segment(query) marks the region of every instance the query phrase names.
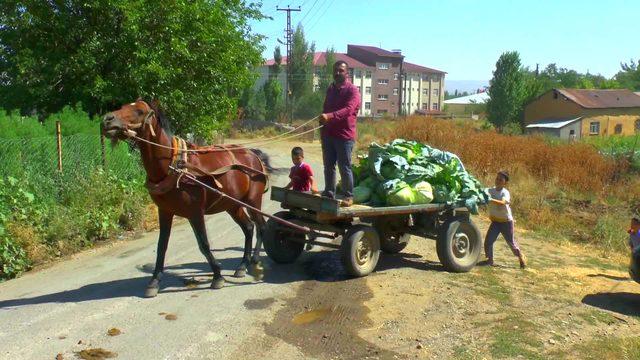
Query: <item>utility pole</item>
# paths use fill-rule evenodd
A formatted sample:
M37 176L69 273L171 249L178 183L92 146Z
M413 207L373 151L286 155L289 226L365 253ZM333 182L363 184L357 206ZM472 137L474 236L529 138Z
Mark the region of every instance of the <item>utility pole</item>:
M293 11L298 12L302 11L300 7L296 8L291 8L289 4L287 8L283 8L277 7L277 11L287 11L287 26L285 30L285 35L286 43L281 42L283 41L278 40L280 43L286 46L287 60L286 73L286 83L285 87L286 91L286 101L287 115L289 118L289 122L291 123L293 119L293 114L292 116L293 109L291 87L291 62L292 64L291 54L293 37L293 33L291 25L291 12Z

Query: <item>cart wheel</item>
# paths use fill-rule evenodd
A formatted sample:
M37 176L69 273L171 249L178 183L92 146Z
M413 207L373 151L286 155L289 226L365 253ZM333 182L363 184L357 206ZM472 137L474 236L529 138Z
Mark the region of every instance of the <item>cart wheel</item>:
M375 268L379 259L380 251L380 240L377 232L373 227L366 225L354 225L348 229L341 244L342 260L344 266L348 273L356 277L360 277L365 276L372 272Z
M401 252L407 246L410 239L410 235L402 232L402 228L396 228L392 225L394 221L388 218L387 221L383 221L377 220L373 222L373 225L379 234L381 249L384 253L391 254L395 254ZM398 223L406 220L404 219L398 221Z
M281 264L288 264L293 263L299 257L302 252L304 247L305 235L288 231L282 231L282 225L272 219L269 219L263 234L263 242L264 248L268 256L275 262ZM275 213L274 216L287 220L295 219L294 215L286 211Z
M384 253L391 254L395 254L400 252L405 249L409 242L410 238L410 234L395 234L397 235L383 236L381 239L381 249Z
M447 271L456 272L468 272L474 267L478 260L482 245L482 241L480 233L478 229L470 219L457 219L444 224L442 233L437 241L436 248L438 257L441 262Z

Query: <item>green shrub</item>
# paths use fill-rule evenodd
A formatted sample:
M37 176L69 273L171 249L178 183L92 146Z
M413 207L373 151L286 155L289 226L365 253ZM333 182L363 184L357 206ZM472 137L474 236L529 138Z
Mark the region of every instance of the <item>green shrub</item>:
M111 237L124 231L140 228L145 217L146 206L150 201L144 186L145 174L140 162L140 154L125 142L113 147L108 144L105 149L106 168L102 161L98 119L92 119L78 106L64 108L61 112L51 115L42 123L35 117L26 117L0 110L0 280L15 277L34 264L55 256L71 253L92 245L97 241ZM62 172L58 171L55 121L61 121L62 139Z

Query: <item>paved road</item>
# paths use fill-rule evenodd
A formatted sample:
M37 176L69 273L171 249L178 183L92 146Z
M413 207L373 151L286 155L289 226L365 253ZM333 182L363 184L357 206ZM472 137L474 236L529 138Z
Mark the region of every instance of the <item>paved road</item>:
M295 288L307 278L301 264L279 267L266 260L266 275L263 282L253 282L251 276L238 280L231 276L242 255L243 236L240 230L225 213L208 217L207 224L210 240L227 279L227 285L221 290L209 290L210 270L198 248L188 223L184 222L174 226L167 254L166 271L161 292L156 299L143 299L142 295L154 264L157 232L148 233L136 240L124 241L82 253L43 270L30 273L20 278L0 284L0 359L54 359L58 353L65 359L75 358L75 352L93 348L100 348L117 353L119 359L163 359L230 358L235 354L242 354L253 338L259 338L264 331L263 324L270 321L282 300L295 295ZM290 166L289 146L267 149L275 165L281 167ZM286 354L286 358L304 358L295 348L284 344L272 344L268 357ZM265 211L273 213L279 210L277 204L266 200ZM275 176L273 184L283 185L286 181L286 173ZM116 328L123 333L115 337L107 335L108 329ZM192 279L203 283L186 285L185 279ZM313 165L317 172L322 170L316 159ZM166 314L175 315L176 320L166 320Z

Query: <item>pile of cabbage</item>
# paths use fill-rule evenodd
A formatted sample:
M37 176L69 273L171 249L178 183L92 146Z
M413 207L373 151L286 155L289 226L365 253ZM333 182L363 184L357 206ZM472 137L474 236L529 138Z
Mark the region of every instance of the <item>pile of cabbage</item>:
M453 204L459 206L465 206L474 213L477 213L477 205L487 203L488 197L481 183L466 171L460 159L454 154L447 152L413 141L398 139L388 144L380 145L372 142L368 150L368 155L360 158L359 164L353 167L355 184L354 193L354 203L367 204L374 206L395 206L434 203Z

